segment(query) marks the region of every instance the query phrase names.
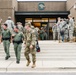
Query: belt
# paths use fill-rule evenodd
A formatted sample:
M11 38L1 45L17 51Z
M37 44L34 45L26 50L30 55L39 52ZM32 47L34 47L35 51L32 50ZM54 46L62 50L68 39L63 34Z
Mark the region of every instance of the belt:
M2 40L10 40L10 38L2 38Z

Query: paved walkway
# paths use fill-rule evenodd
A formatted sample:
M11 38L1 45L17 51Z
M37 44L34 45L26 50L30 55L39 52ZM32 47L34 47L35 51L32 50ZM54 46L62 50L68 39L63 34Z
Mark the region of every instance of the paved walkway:
M26 61L21 61L20 64L16 64L16 62L15 61L11 61L11 57L10 59L6 61L7 60L1 61L0 62L0 72L44 72L42 71L46 72L55 71L61 71L59 70L64 71L70 71L68 72L72 71L76 71L76 61L65 61L63 60L59 61L61 60L55 61L37 61L36 66L36 68L32 69L31 66L32 65L31 63L29 67L26 67Z

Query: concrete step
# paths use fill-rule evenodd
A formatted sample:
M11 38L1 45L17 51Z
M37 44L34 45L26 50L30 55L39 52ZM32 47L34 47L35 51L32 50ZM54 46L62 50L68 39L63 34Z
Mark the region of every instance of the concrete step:
M33 70L31 67L32 63L31 63L28 68L26 65L26 60L22 61L21 60L20 64L16 64L16 61L6 61L8 62L4 61L0 62L0 67L1 65L0 70L1 72L2 70L8 72L22 72L20 71L25 72L35 72L33 73L38 72L45 72L58 71L67 71L65 72L70 71L76 71L76 61L67 61L61 60L63 61L59 60L61 61L44 61L46 60L42 61L38 61L36 62L36 66ZM3 66L3 64L4 64L4 65Z
M44 57L45 58L52 57L56 58L55 57L57 58L58 57L65 57L63 58L67 57L65 58L73 57L71 58L76 57L76 55L36 55L37 59L39 57L43 58ZM1 58L5 56L5 53L4 55L0 55L0 59ZM15 55L16 54L11 55L10 53L11 57L13 57L14 59ZM24 55L21 55L22 58L24 58Z
M47 52L52 51L76 51L76 48L40 48L41 51L49 51ZM0 47L0 52L4 51L3 47L2 50ZM11 48L8 50L13 51L14 51L13 47L11 50ZM22 48L21 50L24 51L26 50Z
M53 48L57 47L61 48L62 47L71 47L69 48L74 47L75 47L76 44L74 45L75 44L71 45L67 44L69 45L62 45L64 46L60 45L38 45L43 48L44 47L53 47L51 48L55 47ZM15 47L11 45L10 48L11 48ZM0 45L0 48L2 48L4 47ZM21 47L26 47L24 46L23 46Z
M46 61L51 60L76 60L76 57L59 57L54 56L50 57L36 57L36 60L40 61L39 60L41 61L42 60ZM9 60L16 60L16 59L15 55L14 57L9 58ZM21 61L26 60L26 58L25 57L21 57ZM3 60L5 60L5 57L0 57L1 62ZM32 59L32 58L31 57L31 59Z
M45 54L41 53L36 53L37 56L76 56L76 53L43 53ZM16 54L14 53L10 53L11 56L14 56ZM3 54L0 54L0 56L5 56L5 53L1 53ZM23 55L25 54L21 53L22 56L25 56Z
M64 70L64 69L59 71L57 68L57 70L51 69L51 71L28 71L30 72L26 71L20 71L16 72L18 71L13 71L2 73L0 73L0 75L50 75L48 74L53 75L76 75L76 71L75 73L76 70L66 70L68 71ZM12 73L11 74L11 72L12 72Z
M67 44L71 45L75 45L76 43L76 42L74 43L75 42L71 43L54 43L48 42L50 43L44 42L40 43L39 41L39 45L49 45L47 46L52 45L58 45L58 44L63 46L64 45L69 45ZM3 46L3 43L1 43L0 46ZM23 46L26 46L24 45L26 44L22 43ZM13 43L10 43L10 45L13 45Z
M40 55L41 54L43 54L43 53L47 55L49 52L50 56L52 54L56 55L54 54L63 54L64 55L69 54L73 53L72 54L76 53L76 51L48 51L50 52L46 51L41 51ZM10 54L14 54L16 52L13 51L11 52L10 53ZM2 51L1 53L0 51L1 54L5 54L6 53ZM21 54L24 54L24 51L22 51Z

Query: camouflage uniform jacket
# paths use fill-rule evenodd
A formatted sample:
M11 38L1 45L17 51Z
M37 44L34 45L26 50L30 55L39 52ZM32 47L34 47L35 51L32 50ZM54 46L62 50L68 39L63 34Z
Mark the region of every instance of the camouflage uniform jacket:
M29 43L34 46L36 45L36 37L35 30L32 30L30 27L30 30L26 30L25 34L24 32L25 40L25 44Z

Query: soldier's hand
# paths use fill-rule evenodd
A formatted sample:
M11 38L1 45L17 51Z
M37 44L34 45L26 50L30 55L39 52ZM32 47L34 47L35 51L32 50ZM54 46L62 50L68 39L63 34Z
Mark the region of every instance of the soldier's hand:
M0 39L0 43L1 45L1 41Z
M10 42L12 43L12 39Z
M12 34L13 38L15 35L16 34Z
M30 45L30 49L33 49L33 45Z
M23 45L26 46L26 44Z
M2 19L0 19L0 24L2 21Z

